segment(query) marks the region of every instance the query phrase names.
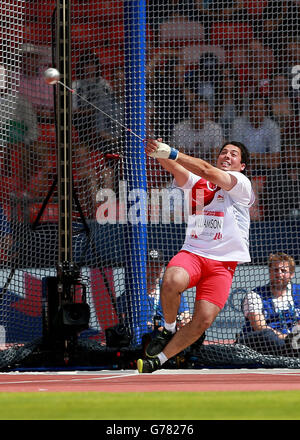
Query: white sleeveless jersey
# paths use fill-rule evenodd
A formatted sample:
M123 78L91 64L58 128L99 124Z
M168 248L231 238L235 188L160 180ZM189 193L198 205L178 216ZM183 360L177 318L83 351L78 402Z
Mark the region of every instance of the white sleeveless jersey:
M227 171L237 178L237 183L230 191L226 191L209 182L197 175L190 173L188 181L181 189L186 190L190 190L190 196L192 201L188 217L188 223L185 240L182 250L188 251L204 257L220 261L236 261L240 263L251 261L249 250L249 235L250 219L249 210L255 199L250 180L244 174L234 171Z

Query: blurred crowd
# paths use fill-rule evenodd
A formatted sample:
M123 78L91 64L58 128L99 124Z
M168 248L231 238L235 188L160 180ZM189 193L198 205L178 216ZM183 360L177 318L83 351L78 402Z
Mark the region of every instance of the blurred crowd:
M256 202L251 211L252 220L275 220L289 216L299 216L299 154L300 138L299 111L300 95L296 77L300 60L299 18L300 1L270 1L240 0L224 1L204 0L168 1L161 8L158 1L148 0L148 16L152 21L155 43L148 60L148 96L152 106L152 122L155 134L185 152L213 161L216 153L224 141L233 140L244 142L251 154L250 174L256 194Z
M146 105L147 136L159 138L184 152L213 161L222 144L228 140L242 141L251 153L250 175L257 197L256 203L251 212L252 220L275 220L291 216L300 217L299 194L299 172L300 134L299 121L300 85L297 67L300 63L299 14L300 2L295 0L169 0L147 0ZM55 97L54 88L44 85L43 71L52 64L52 47L31 42L22 44L19 57L15 61L15 79L9 74L10 56L3 51L0 63L0 97L1 155L3 181L1 203L9 205L8 194L19 192L33 198L44 198L56 173L56 158ZM126 72L122 56L124 47L112 41L115 59L102 58L109 42L100 40L95 43L81 45L77 40L72 61L73 80L73 112L74 182L82 199L85 215L94 219L96 210L95 204L97 189L104 186L117 190L118 180L124 176L124 163L106 160L107 153L122 154L126 142L124 130L109 117L116 119L122 124L127 123ZM164 187L170 185L170 178L154 160L147 158L148 187ZM100 22L109 29L116 17L107 17ZM37 2L28 0L29 8ZM107 0L103 4L109 11ZM96 110L100 107L105 113Z

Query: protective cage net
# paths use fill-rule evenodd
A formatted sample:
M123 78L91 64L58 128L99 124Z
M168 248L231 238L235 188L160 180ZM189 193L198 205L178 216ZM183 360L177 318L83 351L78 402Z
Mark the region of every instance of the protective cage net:
M299 5L298 1L248 0L231 1L195 0L141 1L71 0L71 32L73 176L76 199L73 208L73 258L79 267L91 312L89 327L79 335L79 344L91 344L91 350L106 349L136 350L164 322L159 301L159 287L167 262L182 246L186 229L181 192L173 193L173 178L154 159L145 157L140 140L122 127L127 125L142 137L161 137L163 141L187 153L215 163L217 152L226 140L242 141L251 151L251 162L248 171L257 199L251 210L250 246L252 262L237 267L228 302L206 334L205 342L201 347L196 344L173 364L189 367L216 366L276 366L299 367L297 321L300 317L299 252L300 207L299 202L299 78L300 70ZM3 365L21 363L42 338L45 279L56 276L58 252L58 233L56 113L57 87L44 84L44 71L56 62L56 1L2 0L0 8L1 22L0 68L1 206L0 335L4 356ZM269 255L280 252L292 257L297 267L284 295L276 298L270 288L282 266L293 272L291 261L280 256L269 264ZM183 292L178 317L178 328L193 318L195 289ZM145 40L132 42L131 33L135 22Z

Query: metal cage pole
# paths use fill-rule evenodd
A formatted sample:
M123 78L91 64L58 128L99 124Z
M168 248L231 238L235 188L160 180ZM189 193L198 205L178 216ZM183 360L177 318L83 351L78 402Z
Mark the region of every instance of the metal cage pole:
M44 330L45 342L52 344L63 342L65 364L69 361L71 351L76 343L78 333L82 330L88 328L90 314L89 307L86 301L86 294L85 287L80 278L80 270L73 261L72 243L73 197L72 156L72 96L66 87L71 88L72 77L71 66L71 6L72 0L57 0L56 53L56 65L61 75L62 84L58 83L56 107L57 149L57 182L59 215L58 234L58 250L57 277L48 277L44 283L45 297ZM76 302L76 286L80 286L82 293L82 302Z
M128 245L129 257L125 269L125 278L126 290L130 294L132 307L132 326L135 342L140 344L142 334L147 333L147 292L146 277L147 255L147 200L145 196L147 187L146 178L146 159L143 141L128 133L126 141L126 164L124 172L128 190L140 190L139 202L141 207L140 211L140 221L135 224L128 223L128 235L129 241ZM125 0L124 8L126 87L127 94L126 99L128 106L127 117L127 126L131 127L135 133L138 133L141 139L145 139L146 115L145 67L146 55L146 0Z
M57 111L57 129L58 161L58 193L59 209L58 242L58 263L72 262L72 97L66 88L59 84L58 88ZM72 87L71 64L71 20L70 18L71 0L57 0L57 33L56 60L58 70L61 74L62 82L69 87Z

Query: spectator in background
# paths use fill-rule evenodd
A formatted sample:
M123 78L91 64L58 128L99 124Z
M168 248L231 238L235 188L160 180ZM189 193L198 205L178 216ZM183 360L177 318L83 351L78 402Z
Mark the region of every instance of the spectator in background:
M124 67L115 67L112 73L112 77L110 83L111 88L110 101L110 108L107 113L115 120L124 125L126 125L125 116L125 102L126 98L125 93L125 74ZM101 136L106 136L107 142L107 146L110 151L115 153L121 150L124 133L124 129L119 124L114 122L112 119L108 118L102 113L98 111L96 119L97 131L101 133Z
M202 24L204 28L206 41L208 41L209 37L209 29L211 24L215 21L225 20L234 21L239 19L238 11L241 9L240 2L242 0L167 0L163 3L159 0L147 0L148 8L147 7L148 18L148 22L151 23L152 29L157 41L159 41L159 25L164 22L169 21L173 22L183 20L190 22L198 22Z
M261 19L263 11L269 0L239 0L240 8L238 12L238 17L239 21L243 21L250 22L255 29L256 33L259 35L261 27Z
M279 167L274 169L271 169L264 178L263 187L260 197L260 204L262 208L264 219L268 221L275 221L289 217L299 219L300 217L300 165L294 153L294 159L287 163L281 163Z
M21 71L19 93L23 96L25 100L31 104L38 117L38 122L49 123L53 123L54 119L54 92L53 88L45 85L44 76L44 72L51 64L51 54L49 54L49 48L27 43L22 45Z
M300 8L298 3L297 5L294 1L280 0L272 0L267 3L263 11L261 19L262 27L262 39L265 43L267 45L273 49L276 56L281 58L285 47L285 41L292 35L295 37L299 37L300 22L299 23L300 13Z
M102 67L96 54L90 50L86 50L81 53L76 65L75 80L72 85L77 94L73 94L73 121L78 133L80 143L88 144L92 147L97 145L96 113L96 109L84 100L85 99L97 106L101 102L101 108L107 113L110 109L110 96L112 92L110 84L102 77ZM82 96L84 99L80 98L78 95Z
M217 56L208 52L203 54L200 58L197 66L185 74L184 84L186 89L186 96L189 96L189 101L200 99L206 99L209 104L211 111L214 112L217 100L217 96L220 92L221 84L221 69Z
M277 123L268 116L268 110L265 98L259 96L249 97L249 110L241 116L235 119L232 126L231 134L231 138L246 145L251 155L251 170L254 172L258 171L263 172L268 168L279 166L281 147L280 129Z
M122 103L118 98L111 84L103 77L103 69L97 55L93 51L86 49L81 55L77 63L76 78L72 86L78 95L73 94L74 125L77 128L80 142L87 145L92 149L98 149L102 151L109 149L118 142L120 136L119 127L107 116L103 113L98 111L95 107L101 108L102 111L121 122L124 120L124 115ZM114 85L117 84L118 79L114 79ZM121 83L120 89L123 87Z
M147 14L148 22L151 26L155 38L158 42L159 36L159 25L165 21L179 17L184 17L188 18L189 13L191 6L192 0L165 0L162 6L161 0L147 0Z
M5 67L8 63L7 59L7 54L3 54L4 60L0 67L0 148L4 151L4 147L7 143L14 144L21 142L28 145L34 142L38 136L38 127L37 106L34 100L36 90L32 83L25 86L25 71L28 76L40 77L38 68L40 55L33 50L35 47L31 45L23 45L22 52L20 86L18 89L18 73ZM32 58L32 67L29 62ZM45 89L44 80L43 88Z
M38 121L36 112L32 104L28 101L24 95L20 94L17 94L8 98L15 102L15 109L11 115L10 113L10 119L9 123L10 129L8 135L8 140L10 144L15 144L22 143L28 146L34 143L38 138Z
M22 95L11 91L1 95L0 106L0 114L1 124L3 128L1 139L3 143L5 161L8 165L5 171L6 175L13 179L13 186L11 190L22 190L22 188L26 188L30 180L32 171L31 160L32 148L38 137L38 124L37 115L31 103Z
M192 19L200 21L208 28L213 21L230 21L232 22L240 19L241 4L241 0L193 0L193 7L190 16Z
M23 143L26 145L33 143L38 138L38 128L37 115L32 105L24 96L10 90L6 89L0 91L0 123L1 131L0 129L1 149L5 151L5 145Z
M233 122L240 114L241 98L239 93L237 73L234 69L226 68L222 68L222 77L220 81L220 86L216 98L216 118L218 122L222 128L225 141L229 139L230 134Z
M23 87L25 82L22 82L22 74L20 85L19 69L12 69L11 63L8 63L7 54L3 54L4 60L0 70L1 74L0 80L0 148L5 166L3 172L3 186L5 182L7 186L6 191L13 193L24 190L31 177L30 156L32 146L38 137L38 119L36 107L29 98L29 90L34 94L35 89L31 89L34 85L28 86L30 90ZM24 71L28 65L28 53L23 53L20 69ZM34 60L38 58L34 53ZM38 74L35 71L35 78ZM33 69L36 64L33 63Z
M241 66L238 67L238 72L240 92L244 99L243 106L243 111L247 111L250 97L256 94L263 96L268 96L270 92L270 83L274 73L274 58L273 51L258 39L251 39L245 48L242 48L244 58Z
M280 71L280 73L284 74L285 75L291 75L291 70L293 66L298 65L300 64L300 38L292 35L291 37L286 40L286 44L285 48L281 54L282 63L283 65Z
M186 118L188 114L188 105L185 94L184 77L184 67L176 50L168 50L160 52L151 59L147 67L148 87L148 98L153 104L155 109L154 118L154 125L158 135L166 141L170 140L170 135L174 125Z
M299 127L300 105L300 80L298 76L300 69L296 68L296 71L294 71L295 67L300 65L300 38L292 37L287 42L286 48L281 57L282 63L281 70L282 74L288 78L290 89L290 93L298 120L298 125Z
M278 355L290 355L290 345L285 342L290 340L287 336L291 333L293 326L300 321L300 285L291 283L295 273L295 261L290 255L280 252L270 255L268 263L270 282L264 286L257 287L247 294L244 299L242 304L242 308L246 321L241 333L237 339L237 343L244 344L257 351L265 354Z
M291 92L290 87L289 80L286 76L282 75L276 75L273 79L271 85L271 91L269 100L270 104L270 110L273 118L278 124L282 128L286 126L295 116L295 114L293 106L293 102L291 98Z
M192 4L192 0L165 0L163 4L158 0L147 0L147 10L150 22L152 26L154 26L167 20L171 18L179 16L182 17L187 16Z
M300 135L299 121L293 96L288 77L284 75L276 75L271 84L271 91L269 100L270 104L270 109L272 117L277 123L280 128L281 134L281 139L282 151L284 151L285 161L294 161L295 159L292 149L293 150L300 145L299 135Z
M173 146L178 148L187 154L199 156L206 160L213 160L216 151L219 151L223 143L223 135L221 126L215 122L207 100L200 99L191 105L190 116L189 118L175 125L172 133L170 142Z

